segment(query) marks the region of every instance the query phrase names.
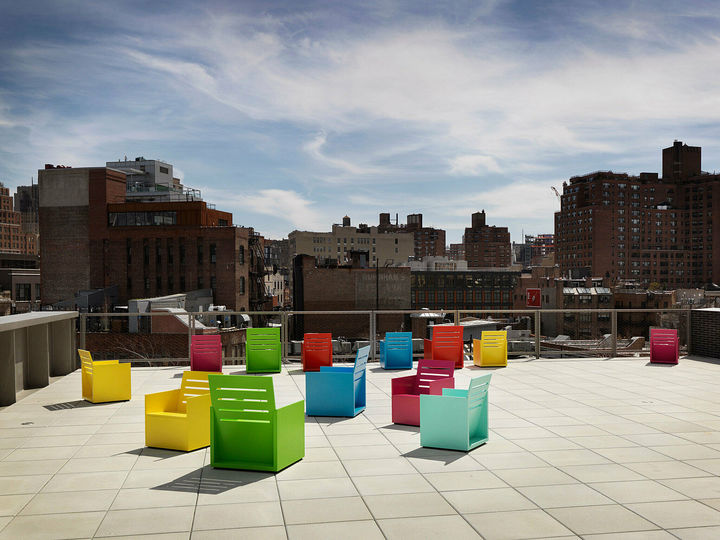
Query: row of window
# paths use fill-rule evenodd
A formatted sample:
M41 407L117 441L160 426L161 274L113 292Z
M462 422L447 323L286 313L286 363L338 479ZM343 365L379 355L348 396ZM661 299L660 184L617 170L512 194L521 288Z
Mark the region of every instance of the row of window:
M134 226L164 226L177 224L177 213L174 211L157 211L153 212L110 212L108 215L108 223L111 227Z

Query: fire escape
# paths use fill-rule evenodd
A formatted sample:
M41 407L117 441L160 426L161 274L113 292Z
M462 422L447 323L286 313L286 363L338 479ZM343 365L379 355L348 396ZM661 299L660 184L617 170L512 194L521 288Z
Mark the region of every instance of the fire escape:
M249 289L250 297L249 307L250 311L261 311L265 309L266 302L270 300L270 296L266 290L264 278L265 274L265 264L264 249L261 235L253 232L249 238L250 263L249 268L249 277L250 285Z

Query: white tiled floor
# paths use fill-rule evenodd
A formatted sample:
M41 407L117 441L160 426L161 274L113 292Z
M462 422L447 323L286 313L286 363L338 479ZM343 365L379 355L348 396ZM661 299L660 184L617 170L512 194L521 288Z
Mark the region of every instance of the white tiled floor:
M179 386L181 368L132 368L133 400L122 403L91 405L80 401L80 374L76 371L0 411L0 539L111 538L213 539L232 538L280 539L463 538L511 539L536 538L720 538L720 364L683 358L678 366L649 366L646 359L517 360L494 372L490 392L491 441L469 453L420 448L419 429L391 424L390 379L411 372L386 372L371 364L368 374L368 410L354 419L306 418L306 459L277 474L211 469L207 448L187 454L144 447L144 394ZM273 375L280 405L303 398L304 377L297 364L288 364L281 374ZM470 365L456 373L456 386L463 387L481 370ZM226 366L227 373L243 373L242 367Z

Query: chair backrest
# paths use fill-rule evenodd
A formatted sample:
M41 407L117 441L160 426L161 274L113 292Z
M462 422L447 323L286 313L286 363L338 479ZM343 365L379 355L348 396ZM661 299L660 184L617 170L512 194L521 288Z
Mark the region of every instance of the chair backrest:
M325 353L332 352L332 333L306 333L304 335L302 348L305 354L310 354L314 356L319 356Z
M432 335L432 358L435 359L456 361L458 357L463 356L463 327L459 326L433 326Z
M492 374L489 373L472 379L469 386L467 398L468 412L468 422L470 430L470 441L477 437L487 437L487 409L488 405L487 401L489 385Z
M272 377L245 375L226 375L210 373L208 379L212 405L216 418L221 421L246 422L257 424L268 424L272 422L275 405L273 384Z
M87 373L88 374L92 374L93 368L93 362L91 354L88 350L78 349L78 354L80 358L81 362L81 369L83 374Z
M354 366L353 381L353 385L356 407L365 406L366 397L366 367L370 349L370 345L357 349L357 352Z
M415 377L414 390L414 394L428 394L430 382L443 378L452 378L454 375L454 362L445 360L426 359L419 360L417 373Z
M200 334L191 336L191 354L194 359L216 359L222 357L222 348L220 334L214 334L204 335Z
M280 327L270 327L268 328L248 328L246 331L246 345L249 350L275 350L280 344Z
M650 328L650 342L651 346L654 344L669 344L674 345L678 341L678 337L677 330L673 329Z
M506 346L507 340L507 332L504 330L497 330L493 331L483 331L481 335L481 343L483 347L502 347Z
M412 332L386 332L385 337L385 343L386 351L399 350L406 351L409 347L412 351Z
M187 412L187 403L188 399L192 398L209 392L208 372L193 371L187 370L183 374L177 408L177 412L183 413Z

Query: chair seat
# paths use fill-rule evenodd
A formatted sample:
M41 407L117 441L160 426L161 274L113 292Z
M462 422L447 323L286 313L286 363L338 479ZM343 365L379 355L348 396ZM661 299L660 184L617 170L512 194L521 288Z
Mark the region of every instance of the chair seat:
M185 413L169 412L153 412L149 413L146 413L146 416L159 417L166 417L183 418L187 418L187 414Z

